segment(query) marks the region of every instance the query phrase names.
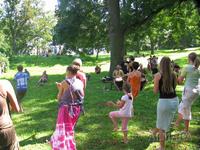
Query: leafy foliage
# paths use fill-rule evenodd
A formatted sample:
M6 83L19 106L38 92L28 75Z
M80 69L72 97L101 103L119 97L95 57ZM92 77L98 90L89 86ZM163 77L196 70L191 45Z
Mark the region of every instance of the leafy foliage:
M4 0L2 10L2 19L0 22L2 25L4 36L8 42L7 41L5 45L10 45L7 48L10 53L14 53L16 54L23 53L27 53L32 49L36 47L39 48L44 48L47 43L51 41L52 37L51 35L52 29L54 25L53 16L48 13L42 11L43 4L38 0Z

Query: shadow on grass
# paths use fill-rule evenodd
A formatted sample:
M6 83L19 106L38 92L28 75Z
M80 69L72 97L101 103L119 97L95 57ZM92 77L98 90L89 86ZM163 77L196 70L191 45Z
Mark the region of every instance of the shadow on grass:
M49 144L45 142L48 142L45 140L49 139L49 138L51 135L44 136L40 138L38 138L36 137L36 133L27 138L21 141L20 140L20 144L19 142L20 146L24 146L28 145L32 144L31 145L36 143L39 144L40 142L40 144L44 143Z
M154 128L156 123L156 106L158 99L157 95L154 95L152 90L152 82L149 82L151 85L147 85L145 89L139 95L134 103L134 116L129 122L129 144L124 144L121 142L122 138L122 132L112 132L112 124L108 116L109 111L117 110L114 108L96 105L99 103L104 102L108 100L114 100L120 99L123 94L122 92L119 92L114 89L109 91L104 91L104 83L100 80L109 73L105 72L98 75L92 73L87 85L85 101L84 106L85 106L86 114L80 117L77 124L75 131L77 147L79 150L96 149L112 150L121 149L135 149L142 150L148 148L151 143L153 143L149 140L149 136L145 134L150 128ZM38 86L37 83L39 76L32 76L29 85L28 93L27 94L22 102L24 107L25 112L21 114L14 114L14 123L16 127L17 133L21 138L20 145L23 146L29 145L33 145L37 143L45 144L46 139L49 139L55 128L58 106L56 99L57 90L55 83L57 81L61 81L64 79L64 75L49 75L49 79L48 83L43 86ZM199 114L199 103L193 107L193 112ZM197 137L198 132L193 132ZM194 127L195 131L198 127ZM182 93L178 92L179 96ZM192 143L193 144L197 144L196 142Z

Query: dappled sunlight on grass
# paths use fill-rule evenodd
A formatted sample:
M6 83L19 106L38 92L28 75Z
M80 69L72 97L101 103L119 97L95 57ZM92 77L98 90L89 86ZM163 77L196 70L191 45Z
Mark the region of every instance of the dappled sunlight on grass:
M105 71L98 75L93 72L94 66L84 67L90 73L91 77L87 84L87 87L85 93L85 115L81 115L77 123L75 130L75 135L78 150L145 150L143 149L154 150L159 144L157 139L153 139L148 130L156 126L156 110L158 98L158 94L153 94L153 80L150 72L147 76L149 81L134 102L134 117L129 122L129 131L128 135L129 139L129 144L122 144L123 132L112 132L113 125L108 115L110 111L116 110L116 108L109 107L105 105L105 102L109 100L115 101L121 98L123 94L122 92L118 92L114 87L110 89L110 85L106 84L100 80L109 73ZM51 57L47 58L49 60L45 62L47 66L43 64L41 65L30 67L31 65L37 57L32 60L27 60L28 58L24 57L16 58L12 64L14 69L20 62L18 61L23 59L30 72L31 76L29 83L29 88L27 93L22 102L24 109L24 113L12 114L12 116L20 142L21 148L23 150L50 150L50 147L44 142L49 139L55 129L58 107L58 103L56 99L57 91L55 83L57 81L61 81L64 79L65 75L66 66L71 62L72 58L69 58L69 63L65 56L58 58ZM199 108L200 104L198 99L194 104L192 108L194 118L191 122L191 126L192 140L188 141L167 141L167 150L183 150L184 148L187 150L191 150L197 146L199 139L199 129L200 117ZM38 86L37 83L43 70L46 70L49 75L49 82L43 86ZM7 74L3 74L5 78L12 80L16 70L10 70ZM175 61L182 66L187 61L186 56ZM177 87L177 93L181 101L181 96L183 88L182 84ZM91 61L88 59L85 65L91 65L89 64L95 62L93 57ZM183 128L183 122L178 130L173 131L176 133L180 132ZM106 56L101 58L102 62L107 62L108 57ZM46 58L42 58L37 62L42 61ZM119 119L119 127L121 127L121 122ZM109 89L109 90L105 90L105 86ZM164 55L164 52L159 54ZM177 51L176 55L180 54ZM52 59L53 62L48 62ZM13 85L16 82L12 81ZM166 52L165 54L172 54Z

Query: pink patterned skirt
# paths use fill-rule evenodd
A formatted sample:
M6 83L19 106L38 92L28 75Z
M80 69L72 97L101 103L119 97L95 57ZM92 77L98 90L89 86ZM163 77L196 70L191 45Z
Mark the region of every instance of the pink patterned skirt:
M56 126L56 128L51 138L50 143L51 141L52 150L76 150L76 145L74 135L74 128L79 117L81 111L80 106L70 106L64 105L59 108L59 109Z

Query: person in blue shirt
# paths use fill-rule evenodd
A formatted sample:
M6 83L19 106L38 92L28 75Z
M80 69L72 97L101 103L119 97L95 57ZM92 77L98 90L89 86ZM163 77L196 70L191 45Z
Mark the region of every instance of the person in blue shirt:
M23 66L21 65L20 64L17 68L18 72L16 73L14 78L16 81L16 93L18 102L20 107L20 111L23 112L23 109L21 103L22 98L24 97L27 91L28 83L27 81L29 78L28 74L23 72Z

